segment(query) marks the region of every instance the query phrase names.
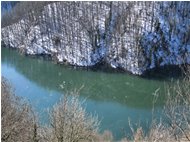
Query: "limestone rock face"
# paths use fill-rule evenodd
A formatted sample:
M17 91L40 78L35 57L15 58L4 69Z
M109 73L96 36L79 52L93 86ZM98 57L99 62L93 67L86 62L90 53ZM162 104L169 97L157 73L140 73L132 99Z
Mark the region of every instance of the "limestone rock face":
M6 46L11 46L9 47L24 49L25 53L34 55L41 54L48 54L54 57L59 62L66 62L73 65L80 66L92 66L101 62L105 62L113 68L120 68L135 74L141 75L148 69L165 65L181 64L186 63L190 63L190 2L54 2L44 6L42 10L36 16L35 14L23 17L20 21L6 27L2 28L2 40Z

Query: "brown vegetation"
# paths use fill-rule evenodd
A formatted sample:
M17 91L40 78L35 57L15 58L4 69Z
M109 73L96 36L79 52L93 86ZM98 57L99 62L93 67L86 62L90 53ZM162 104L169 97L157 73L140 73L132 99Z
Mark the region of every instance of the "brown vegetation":
M36 142L37 140L37 134L36 129L37 131L37 125L35 117L31 110L31 107L26 103L20 100L20 98L16 97L13 93L11 88L7 81L3 78L2 77L1 88L1 141L4 142L29 142L31 141Z
M91 115L88 115L79 100L78 91L73 91L72 93L71 91L69 96L66 95L60 102L53 107L52 111L50 111L50 125L52 125L48 128L51 134L49 136L48 134L49 140L49 141L54 142L75 142L92 141L97 133L98 132L99 122L97 118Z
M1 138L2 142L43 142L73 142L94 141L94 139L97 139L98 133L99 122L97 117L87 114L85 110L79 100L78 92L76 91L70 92L70 98L67 94L58 104L56 104L50 112L50 126L44 127L37 125L34 113L32 111L30 106L25 103L19 98L14 95L10 86L6 80L2 78L1 86L2 92L1 91L2 97L2 109L1 113L2 121L2 131Z
M185 72L185 76L183 80L181 81L176 82L174 86L173 84L172 86L167 88L167 99L164 108L163 115L166 117L162 118L165 120L160 120L159 122L155 120L153 120L153 122L149 132L146 136L143 135L143 131L140 127L134 132L133 133L133 140L136 142L144 141L149 142L185 142L190 141L190 67L187 67L187 69Z

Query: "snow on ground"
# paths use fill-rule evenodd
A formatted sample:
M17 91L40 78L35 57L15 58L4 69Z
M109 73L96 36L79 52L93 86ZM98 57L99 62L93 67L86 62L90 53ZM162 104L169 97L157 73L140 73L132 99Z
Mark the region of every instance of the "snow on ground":
M80 66L92 66L103 60L107 62L112 68L122 68L135 74L141 75L145 70L165 65L190 63L190 41L189 37L190 17L189 13L184 14L184 11L187 11L190 5L189 3L177 2L175 9L171 7L171 2L154 2L146 3L150 7L155 7L153 8L148 8L143 2L133 5L126 18L130 18L130 25L128 25L127 30L124 34L118 33L115 29L117 25L117 18L124 12L116 6L113 8L110 20L110 24L106 27L106 21L110 11L109 6L103 5L101 7L97 4L99 11L93 11L93 14L88 18L94 18L93 33L99 34L100 38L97 42L96 48L93 44L88 32L88 23L81 23L76 16L68 16L66 11L68 10L59 2L50 4L44 8L42 17L49 21L46 23L42 23L34 24L27 19L23 19L17 23L11 25L2 29L2 40L5 44L15 48L22 48L26 49L26 54L36 55L37 54L49 54L55 57L58 62L66 62L73 65ZM78 10L78 15L80 18L84 18L85 14L81 8L89 4L80 3ZM62 6L62 13L57 8L58 6ZM118 27L122 28L127 25L122 24ZM93 10L97 9L95 4ZM142 39L137 41L137 37ZM71 13L75 13L72 10ZM86 28L83 27L85 24Z

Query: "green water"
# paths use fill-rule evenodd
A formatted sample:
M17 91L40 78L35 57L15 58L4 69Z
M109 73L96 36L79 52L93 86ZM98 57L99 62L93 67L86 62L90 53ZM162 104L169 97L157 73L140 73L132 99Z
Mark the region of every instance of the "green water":
M38 113L42 124L48 123L47 108L51 108L63 95L64 97L65 90L70 90L75 88L79 88L84 85L83 89L81 90L80 97L82 99L86 99L85 105L87 112L98 115L101 121L100 132L108 129L113 132L114 137L118 139L122 137L127 133L131 134L128 124L129 117L134 125L141 124L145 130L148 128L152 117L153 94L156 89L160 88L160 94L156 104L155 105L155 116L160 117L160 112L164 102L164 85L168 84L170 78L165 80L153 79L147 79L127 74L128 73L112 73L100 71L93 71L81 69L76 69L55 64L51 61L48 61L41 58L34 58L21 55L15 50L11 50L6 48L1 48L2 53L1 70L2 75L10 81L15 90L16 95L20 96L27 100L32 106L34 110ZM64 81L64 90L62 90L60 86Z

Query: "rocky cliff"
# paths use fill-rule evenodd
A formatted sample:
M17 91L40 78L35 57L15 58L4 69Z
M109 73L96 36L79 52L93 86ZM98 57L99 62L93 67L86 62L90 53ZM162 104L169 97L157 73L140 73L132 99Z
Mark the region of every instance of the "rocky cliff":
M99 63L105 63L114 68L119 68L139 75L143 74L146 70L157 67L167 65L176 65L186 63L190 64L190 2L55 2L44 5L41 10L33 10L29 13L27 13L17 22L2 28L1 34L3 43L7 46L14 48L18 48L26 54L30 54L34 55L41 54L47 54L52 56L55 61L62 63L67 63L78 66L93 66Z

